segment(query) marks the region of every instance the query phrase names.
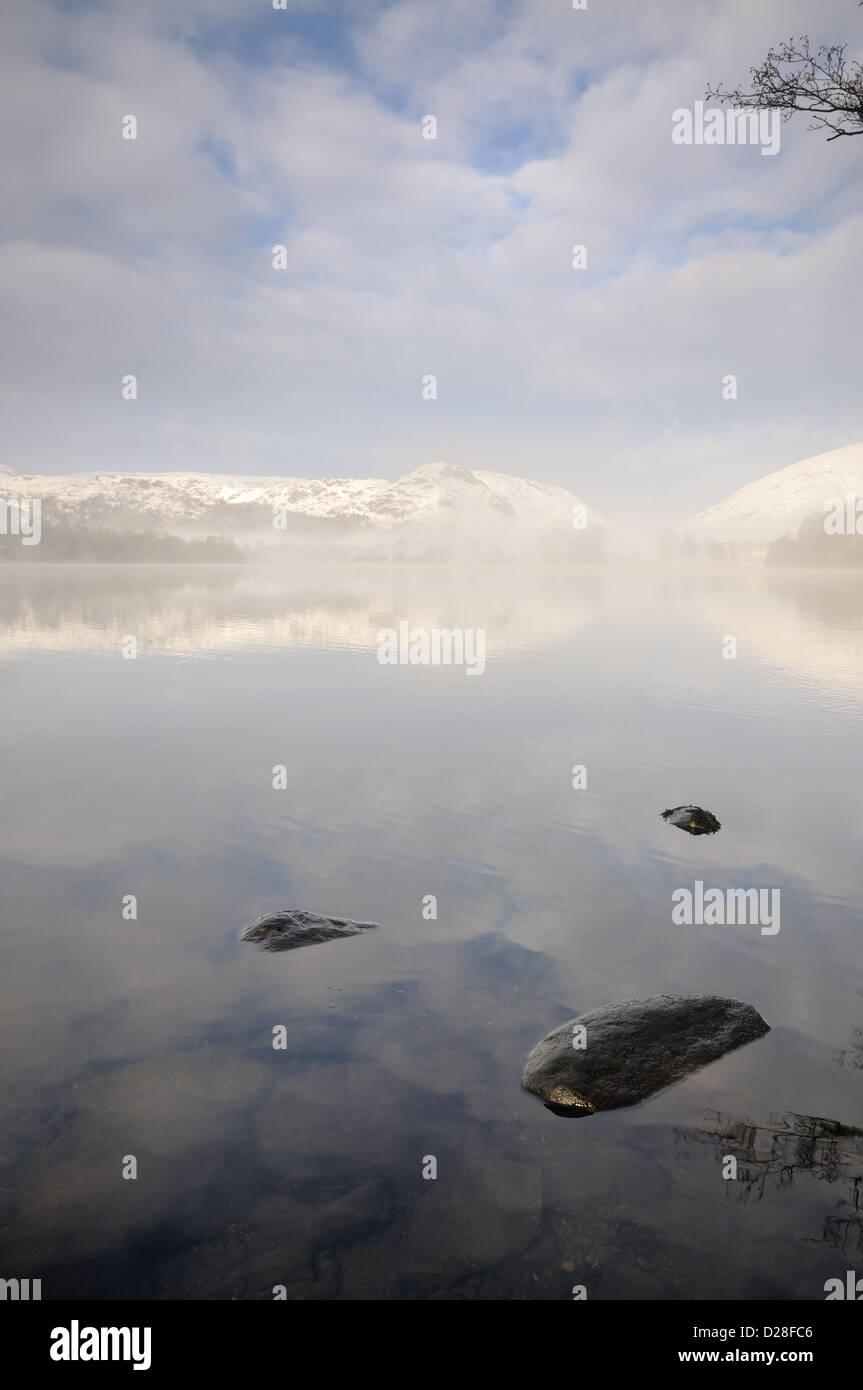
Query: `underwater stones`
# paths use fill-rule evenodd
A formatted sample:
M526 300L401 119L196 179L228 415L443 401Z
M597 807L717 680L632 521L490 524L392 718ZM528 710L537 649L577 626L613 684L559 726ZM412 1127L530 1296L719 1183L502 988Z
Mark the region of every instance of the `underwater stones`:
M501 1158L478 1160L460 1165L449 1182L428 1182L412 1206L409 1222L399 1245L398 1277L402 1284L415 1282L426 1289L450 1289L462 1279L515 1257L534 1241L540 1229L543 1211L543 1183L540 1165Z
M714 834L721 828L721 824L713 814L697 806L686 805L666 810L662 813L662 818L669 823L693 835Z
M320 915L303 909L283 909L260 917L241 932L240 940L259 944L267 951L285 951L359 934L374 927L378 924Z
M538 1042L528 1055L522 1080L526 1088L539 1095L554 1113L570 1117L585 1116L601 1110L633 1105L735 1049L764 1035L770 1029L755 1009L742 1001L706 995L678 997L662 995L604 1006L559 1026Z

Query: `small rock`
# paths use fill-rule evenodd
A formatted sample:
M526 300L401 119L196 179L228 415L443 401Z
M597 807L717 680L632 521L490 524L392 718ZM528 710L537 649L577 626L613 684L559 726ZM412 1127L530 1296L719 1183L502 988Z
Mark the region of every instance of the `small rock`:
M693 835L715 834L721 827L721 823L712 813L696 806L686 805L666 810L662 813L662 818L671 824Z
M525 1087L539 1095L553 1112L566 1116L584 1116L600 1110L633 1105L742 1045L763 1036L770 1028L752 1006L736 1000L704 995L685 997L663 995L604 1006L558 1027L537 1043L527 1058L523 1080ZM572 1045L584 1035L584 1048Z
M375 923L325 916L301 909L284 909L261 917L242 931L240 940L259 943L268 951L290 950L343 937L350 937L375 927Z

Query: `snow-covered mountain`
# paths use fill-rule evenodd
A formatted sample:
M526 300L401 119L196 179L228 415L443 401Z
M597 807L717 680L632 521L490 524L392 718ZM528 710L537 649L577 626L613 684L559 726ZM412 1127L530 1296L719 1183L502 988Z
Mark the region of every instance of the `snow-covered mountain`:
M130 474L15 475L0 469L0 497L42 499L44 524L164 531L188 535L215 534L244 538L255 536L276 543L285 530L308 537L359 535L368 543L387 536L406 546L482 538L486 549L518 550L554 533L573 535L573 514L581 499L566 489L487 471L470 471L442 461L426 464L392 482L383 479L252 477L194 473ZM282 527L274 529L274 510L282 509ZM587 508L588 528L601 518Z
M825 506L833 499L844 499L849 492L863 499L863 444L855 444L807 459L767 475L738 490L721 502L691 518L684 528L700 540L770 542L784 536L795 536L802 522L811 517L825 515Z

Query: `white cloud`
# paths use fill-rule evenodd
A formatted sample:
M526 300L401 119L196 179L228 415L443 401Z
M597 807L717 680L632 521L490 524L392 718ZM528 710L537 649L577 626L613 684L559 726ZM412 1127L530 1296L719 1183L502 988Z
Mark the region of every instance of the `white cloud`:
M247 56L249 5L186 6L186 32L172 30L169 6L54 12L47 43L44 8L10 25L0 112L14 136L0 251L0 294L5 326L2 402L11 467L25 471L177 467L256 472L396 474L436 456L565 483L603 509L691 512L767 469L863 436L855 353L861 303L856 261L862 213L855 141L826 142L796 122L784 128L781 155L765 160L756 149L678 148L670 142L671 110L701 97L708 79L738 80L771 42L808 27L850 36L861 19L843 0L760 4L609 4L578 13L548 2L500 7L408 0L380 9L346 7L342 51L305 56L299 36L267 61ZM139 374L139 401L122 403L118 382L126 371ZM429 371L440 378L439 400L422 402L419 379ZM288 246L288 271L273 271L268 250L276 240ZM739 401L721 401L720 377L739 374ZM419 116L439 115L439 141L421 139ZM139 141L120 139L120 118L139 115ZM588 244L588 272L570 268L573 243Z

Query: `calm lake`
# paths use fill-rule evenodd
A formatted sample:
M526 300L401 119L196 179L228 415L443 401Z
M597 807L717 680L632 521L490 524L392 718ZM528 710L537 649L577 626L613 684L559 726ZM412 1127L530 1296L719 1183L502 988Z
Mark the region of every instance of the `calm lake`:
M43 1298L270 1299L279 1285L288 1299L564 1299L583 1284L590 1299L815 1299L863 1258L863 970L861 964L863 577L756 569L351 567L318 569L4 566L0 571L2 973L0 977L0 1275L43 1279ZM526 1053L551 1028L599 1005L662 993L720 993L754 1004L772 1031L638 1106L575 1120L554 1115L520 1085ZM700 880L708 887L779 889L782 929L674 924L671 894ZM378 631L400 624L485 630L485 669L379 664ZM376 921L376 932L274 955L238 939L244 925L280 906ZM721 832L695 838L662 821L661 811L690 801L719 816Z

